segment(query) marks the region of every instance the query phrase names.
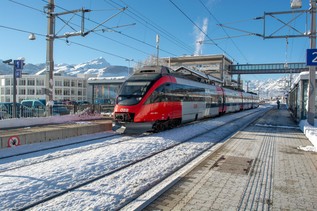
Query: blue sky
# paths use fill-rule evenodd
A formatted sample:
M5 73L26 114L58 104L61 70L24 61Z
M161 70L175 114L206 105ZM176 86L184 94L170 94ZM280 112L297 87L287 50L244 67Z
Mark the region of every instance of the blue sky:
M244 64L249 63L305 62L305 51L310 46L308 38L280 39L264 39L260 37L250 35L250 33L264 34L264 28L266 35L297 34L289 27L283 27L280 22L267 16L265 29L263 20L252 20L256 17L263 17L264 12L273 12L290 11L290 0L268 0L264 1L252 0L235 1L231 0L117 0L55 0L56 8L56 13L83 8L93 10L85 15L85 30L97 29L84 37L79 36L68 38L68 42L64 39L55 39L54 46L54 60L56 64L62 63L75 64L85 62L103 56L111 65L129 65L127 60L134 60L130 63L132 67L135 62L143 61L152 55L156 55L156 34L160 34L160 57L172 57L192 54L199 52L204 55L225 54L236 63ZM26 63L46 63L46 43L45 36L47 32L47 20L46 15L43 11L47 1L43 0L30 1L20 0L2 0L0 11L0 59L14 59L22 56L26 58ZM78 15L64 15L56 19L56 34L60 35L80 29L81 20ZM306 16L303 15L289 24L294 28L299 28L300 32L309 30L310 25L305 25ZM296 12L289 15L279 16L285 23L297 16ZM29 32L37 33L37 39L33 41L28 40ZM260 75L244 77L249 80L264 78ZM304 1L302 9L309 9L308 1ZM196 46L198 40L204 38L204 44ZM128 7L124 12L119 13L119 8ZM106 22L105 21L116 14L118 14ZM100 27L96 27L101 23L104 23ZM203 36L198 38L200 32ZM200 30L205 30L205 35ZM268 77L274 78L274 74ZM224 28L218 25L223 24Z

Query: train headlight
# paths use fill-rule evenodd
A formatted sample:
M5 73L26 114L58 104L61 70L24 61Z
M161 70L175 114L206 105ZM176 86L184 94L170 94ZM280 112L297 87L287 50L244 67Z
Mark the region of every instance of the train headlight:
M142 97L137 97L136 99L138 102L142 100Z

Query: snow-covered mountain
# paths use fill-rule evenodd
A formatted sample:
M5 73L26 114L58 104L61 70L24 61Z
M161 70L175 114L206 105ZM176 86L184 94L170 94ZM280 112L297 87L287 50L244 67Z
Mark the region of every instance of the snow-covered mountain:
M54 68L54 73L59 74L65 76L75 76L78 74L92 74L97 76L95 77L106 77L123 76L127 76L129 68L124 66L113 66L109 63L103 58L101 57L84 63L78 64L56 64ZM46 63L38 64L27 64L23 67L23 73L26 73L30 75L39 75L43 74L46 70ZM12 66L5 64L0 59L0 74L7 75L12 74Z
M258 80L251 80L249 84L249 90L258 94L261 99L267 99L279 97L282 97L289 91L290 87L289 80L290 82L290 78L289 76L285 76L278 79ZM296 78L298 74L293 74L291 80L293 81L295 77Z
M55 64L54 72L64 76L75 76L78 74L93 74L97 78L127 76L129 71L132 75L132 69L125 66L114 66L107 62L104 58L101 57L84 63L78 64ZM266 80L256 80L250 81L248 90L259 94L260 98L273 98L283 96L289 89L289 77L285 76L277 80L270 79ZM26 64L24 67L23 72L32 75L40 75L45 73L46 67L46 63L40 64ZM0 74L7 75L12 74L12 66L5 64L0 59ZM248 88L244 87L245 91Z

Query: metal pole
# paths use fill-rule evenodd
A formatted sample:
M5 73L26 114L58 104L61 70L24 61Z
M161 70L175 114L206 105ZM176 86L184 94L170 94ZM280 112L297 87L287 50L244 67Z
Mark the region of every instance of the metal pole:
M49 0L49 2L47 6L48 9L47 14L48 21L47 36L47 46L46 51L47 49L46 56L46 91L47 91L46 95L46 99L48 115L50 116L52 115L51 106L49 106L50 102L54 101L53 100L53 88L54 84L53 77L54 68L53 51L53 47L55 35L54 28L55 30L55 20L54 9L55 5L54 4L54 0Z
M314 126L315 108L315 94L316 96L315 87L316 87L315 80L316 69L315 66L309 66L309 75L308 94L308 109L307 120L310 125ZM311 8L310 7L311 13L311 28L310 41L311 39L310 48L312 49L316 48L316 0L310 0L310 4Z
M17 108L16 103L17 87L16 71L16 68L14 64L13 67L13 99L12 114L13 115L12 118L16 118L17 116Z
M157 55L157 67L159 64L159 50L160 38L158 34L156 36L156 41Z

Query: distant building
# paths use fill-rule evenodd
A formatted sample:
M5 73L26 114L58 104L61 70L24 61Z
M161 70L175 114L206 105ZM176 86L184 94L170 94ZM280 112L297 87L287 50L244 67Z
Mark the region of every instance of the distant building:
M97 78L93 78L93 77L88 79L88 91L89 101L93 102L98 104L99 102L102 104L115 104L115 100L119 91L120 88L123 83L127 78L126 76L121 76L123 77L111 77Z
M63 100L65 99L70 100L87 100L87 76L86 78L62 76L54 75L54 85L53 100ZM45 99L46 95L45 96L46 81L45 75L22 75L22 78L17 78L17 95L16 97L18 103L25 99ZM13 75L0 75L0 102L13 102Z
M211 76L215 77L217 82L221 81L223 86L228 86L232 85L232 78L230 74L229 73L229 65L231 65L234 63L232 61L228 59L225 55L201 55L199 56L187 56L177 57L163 58L159 59L162 61L163 60L165 64L173 69L177 69L181 67L185 67L185 68L194 70L199 71Z

